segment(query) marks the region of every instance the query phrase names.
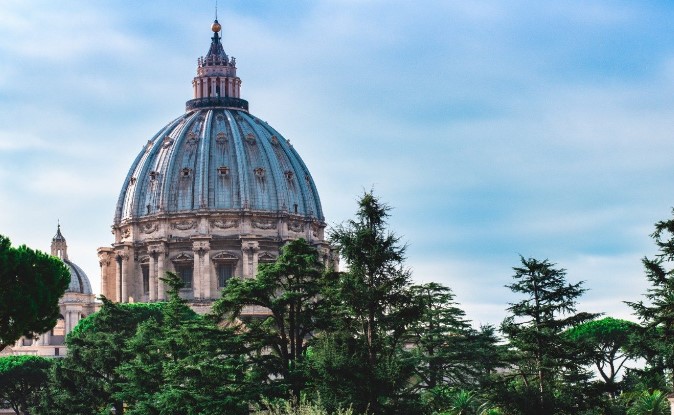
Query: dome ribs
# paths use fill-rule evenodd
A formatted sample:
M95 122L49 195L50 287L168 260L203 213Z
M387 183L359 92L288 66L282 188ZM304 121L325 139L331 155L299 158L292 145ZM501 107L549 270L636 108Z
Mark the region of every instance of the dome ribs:
M161 213L170 214L197 211L238 211L242 210L298 215L323 221L323 215L316 189L308 169L292 146L272 127L247 112L230 108L206 108L190 112L174 120L156 134L135 160L127 176L117 206L115 224ZM257 168L263 169L256 175Z

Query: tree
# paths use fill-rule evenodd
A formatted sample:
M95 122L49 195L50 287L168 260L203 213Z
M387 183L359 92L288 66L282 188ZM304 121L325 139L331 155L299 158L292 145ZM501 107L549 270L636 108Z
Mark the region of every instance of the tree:
M330 234L331 243L338 249L349 270L338 275L331 290L326 293L336 318L333 329L344 334L334 337L342 342L334 350L349 350L353 359L363 356L366 360L362 363L353 363L365 368L364 383L358 386L364 395L364 402L357 403L353 401L356 397L342 397L351 401L358 412L367 408L376 413L385 412L387 407L402 406L400 393L404 390L412 371L409 361L401 358L404 351L402 347L411 325L419 315L419 310L410 291L410 272L404 265L405 246L400 244L400 238L386 229L390 208L370 192L363 195L358 202L356 218L334 228Z
M665 221L661 221L655 224L655 231L651 236L654 240L659 251L654 258L645 257L642 261L646 272L646 277L651 285L644 296L649 301L625 302L634 310L634 314L639 318L645 327L642 334L641 351L651 368L667 378L668 387L671 389L674 384L674 350L671 346L674 342L674 270L671 265L674 260L674 218Z
M164 303L114 303L102 297L103 304L100 310L80 321L66 339L68 350L67 356L57 362L50 373L48 390L42 395L38 413L43 414L60 414L65 413L86 415L104 413L114 407L118 414L122 414L124 410L123 402L117 396L124 384L124 378L119 372L120 366L132 360L134 356L125 345L134 336L140 323L152 318L160 320Z
M450 288L437 283L412 286L411 291L415 302L421 311L420 317L411 325L408 344L413 346L411 352L415 360L415 374L414 391L425 393L422 398L437 409L441 409L449 403L444 400L446 390L460 388L479 388L489 373L498 365L499 359L493 327L483 327L479 331L472 328L465 316L464 311L460 309L454 300L454 295Z
M239 332L235 328L219 327L210 319L193 312L178 294L183 282L174 274L169 273L165 281L170 288L169 300L163 308L161 318L151 318L139 325L135 335L127 343L127 348L134 358L119 367L118 371L124 380L122 386L115 396L116 400L124 401L125 413L130 415L189 414L218 415L223 413L232 414L247 414L249 403L255 397L250 393L254 379L249 379L248 350Z
M51 362L49 359L37 356L27 355L20 355L16 356L0 357L0 402L7 402L17 415L27 415L31 407L37 403L38 393L46 386L48 374L48 370Z
M10 239L0 235L0 351L23 336L31 337L35 334L43 333L54 327L59 315L58 302L68 286L70 279L69 271L63 262L57 258L48 255L42 252L33 250L23 245L16 248L11 247Z
M317 329L317 319L325 302L321 294L325 267L319 260L317 250L302 239L289 242L282 247L280 255L274 263L262 266L255 279L246 280L231 279L223 290L221 298L213 305L213 313L221 318L227 318L231 324L240 318L246 306L254 306L263 307L269 314L259 319L246 319L247 339L256 341L258 350L269 348L271 355L260 355L258 360L271 378L277 378L274 383L283 390L287 388L294 398L298 400L307 382L305 359L308 345L307 340Z
M599 320L588 321L568 330L565 334L571 341L580 345L581 349L587 352L589 358L595 365L606 386L605 390L613 396L617 393L618 389L617 377L626 362L632 357L629 351L630 340L631 336L638 332L639 325L629 321L606 317Z
M516 303L511 303L508 311L512 314L503 321L501 328L507 339L511 357L512 373L521 383L518 390L525 395L536 399L524 399L522 403L535 413L563 413L567 410L578 412L578 405L582 403L582 397L574 395L578 392L571 389L575 383L582 382L587 379L582 368L583 363L575 351L574 343L562 336L563 331L595 318L594 314L576 312L576 302L583 292L582 283L570 284L566 282L566 270L556 268L547 260L526 259L521 257L521 267L515 267L513 277L516 281L508 286L513 292L523 294L526 298ZM563 408L565 398L575 409ZM571 393L571 397L563 397L565 392Z

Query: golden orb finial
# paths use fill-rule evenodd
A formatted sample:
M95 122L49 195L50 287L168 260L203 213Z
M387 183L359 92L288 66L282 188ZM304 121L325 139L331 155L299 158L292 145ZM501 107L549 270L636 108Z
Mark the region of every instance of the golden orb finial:
M221 28L221 26L217 20L217 18L212 25L211 27L212 31L216 33L220 32Z

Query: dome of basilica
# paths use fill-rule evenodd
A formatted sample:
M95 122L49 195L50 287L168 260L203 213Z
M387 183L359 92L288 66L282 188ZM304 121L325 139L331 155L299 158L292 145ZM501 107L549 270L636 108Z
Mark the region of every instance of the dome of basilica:
M323 221L323 217L319 197L310 173L293 147L268 124L240 108L214 106L193 109L169 123L150 140L135 160L125 181L116 209L115 224L159 214L176 214L194 211L227 212L244 210L289 213Z
M237 76L236 59L225 54L220 35L221 25L216 20L211 27L213 34L207 55L197 60L197 73L192 82L193 98L186 102L186 112L161 128L144 146L133 162L125 179L116 205L113 225L114 243L98 250L101 273L101 294L118 302L159 301L166 299L166 287L162 279L168 271L178 274L185 285L180 294L196 309L205 311L230 277L251 278L255 276L259 263L275 261L282 245L290 240L303 238L316 247L326 267L337 267L337 256L324 239L325 220L316 186L307 167L289 141L267 123L249 113L247 101L240 98L241 79Z

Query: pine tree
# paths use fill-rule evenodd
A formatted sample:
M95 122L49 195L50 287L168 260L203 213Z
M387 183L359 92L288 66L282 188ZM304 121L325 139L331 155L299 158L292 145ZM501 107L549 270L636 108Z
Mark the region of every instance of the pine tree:
M521 257L521 267L515 267L513 277L516 281L508 286L513 292L523 294L526 298L516 303L512 303L508 309L510 315L502 322L501 329L507 339L511 358L509 371L524 387L528 394L535 395L535 401L524 403L539 411L533 413L564 413L560 399L566 391L573 395L570 400L576 401L574 405L580 404L582 400L573 389L574 384L581 383L588 379L583 367L583 362L575 351L573 343L562 335L565 330L595 318L594 314L576 312L576 303L585 290L581 282L574 284L566 283L566 270L557 268L547 260L526 259Z

